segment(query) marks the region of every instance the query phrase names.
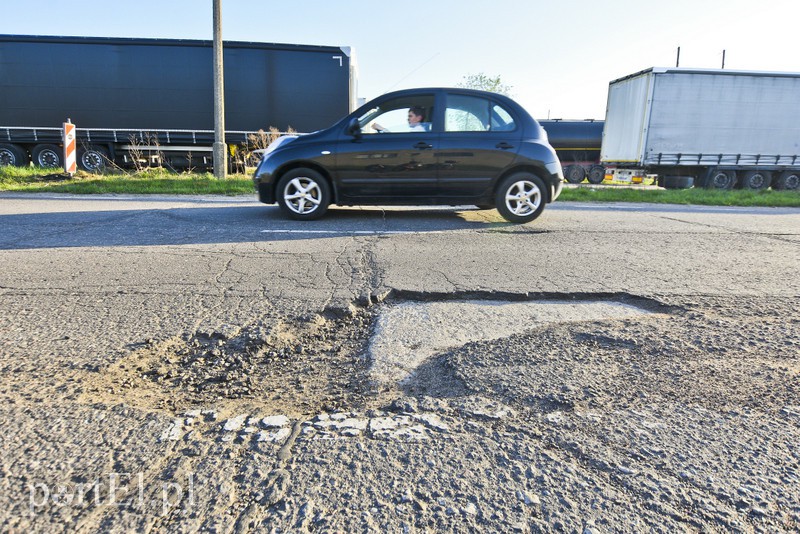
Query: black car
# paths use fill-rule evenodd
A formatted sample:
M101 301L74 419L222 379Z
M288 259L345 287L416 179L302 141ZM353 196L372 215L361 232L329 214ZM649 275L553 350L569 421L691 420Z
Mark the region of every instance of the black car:
M323 216L329 205L475 205L483 209L496 208L505 219L518 223L529 222L540 215L546 203L554 201L560 194L563 176L561 165L542 128L520 105L504 95L474 90L431 88L398 91L376 98L327 129L306 135L281 137L268 147L253 177L260 201L267 204L278 203L284 213L293 219L310 220Z

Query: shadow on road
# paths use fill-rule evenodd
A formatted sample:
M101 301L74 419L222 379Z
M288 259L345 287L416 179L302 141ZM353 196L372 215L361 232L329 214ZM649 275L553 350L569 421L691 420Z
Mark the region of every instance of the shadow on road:
M75 247L149 246L281 241L350 236L386 235L404 233L427 233L495 228L514 226L500 218L496 211L479 211L469 207L463 209L438 207L397 209L332 207L322 220L302 222L286 219L276 206L219 204L169 208L154 207L148 200L146 208L97 211L93 209L98 204L90 204L88 211L66 211L0 215L0 250Z

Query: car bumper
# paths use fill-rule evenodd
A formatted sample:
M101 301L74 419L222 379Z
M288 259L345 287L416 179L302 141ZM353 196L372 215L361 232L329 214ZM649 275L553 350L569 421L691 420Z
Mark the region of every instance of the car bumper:
M563 181L564 179L562 167L559 161L555 161L544 165L550 174L550 202L555 201L561 193L563 186Z
M276 201L273 194L273 189L270 184L259 182L255 183L257 189L258 199L261 203L268 204L274 204Z
M274 204L276 201L274 195L274 185L272 181L272 168L268 162L268 158L265 156L260 163L253 176L253 180L258 196L259 201L266 204Z
M556 184L552 185L551 186L551 202L556 200L560 195L563 188L563 184L560 180Z

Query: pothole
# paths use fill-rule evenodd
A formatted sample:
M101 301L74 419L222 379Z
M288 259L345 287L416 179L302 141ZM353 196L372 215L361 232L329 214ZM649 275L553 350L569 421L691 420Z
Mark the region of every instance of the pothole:
M111 365L83 373L82 402L114 404L121 402L133 406L177 413L199 407L212 407L222 414L241 410L246 404L269 413L280 413L295 417L344 410L366 410L382 405L398 394L421 394L444 398L460 398L470 394L445 363L434 357L470 343L506 338L557 323L628 319L649 314L654 302L629 299L625 302L606 300L529 300L527 295L487 298L470 294L471 300L457 300L458 295L438 296L431 300L410 300L395 296L376 307L354 307L338 315L325 313L305 316L264 319L245 326L227 325L207 328L163 341L143 343L123 359Z
M562 323L628 319L651 314L648 310L626 303L610 301L555 301L547 300L512 302L500 300L478 300L405 302L383 308L378 315L369 345L370 373L373 380L384 387L402 386L414 378L417 370L427 360L435 354L470 343L504 338L555 323Z

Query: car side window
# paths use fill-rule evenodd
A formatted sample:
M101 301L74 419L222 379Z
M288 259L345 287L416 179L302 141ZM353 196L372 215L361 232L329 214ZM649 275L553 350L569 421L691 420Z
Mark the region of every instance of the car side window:
M503 107L497 104L493 104L491 112L492 124L492 131L513 131L516 127L515 122L511 114Z
M512 116L505 108L487 99L479 97L462 95L450 95L447 100L447 106L445 112L445 130L449 132L475 132L498 131L509 131L515 129L515 124Z
M432 125L435 99L434 95L418 95L413 97L409 96L387 101L361 115L358 119L363 134L400 133L427 132L432 131Z
M460 95L450 95L447 100L447 106L445 112L445 130L449 132L465 132L486 131L490 128L489 115L489 101L483 98Z

